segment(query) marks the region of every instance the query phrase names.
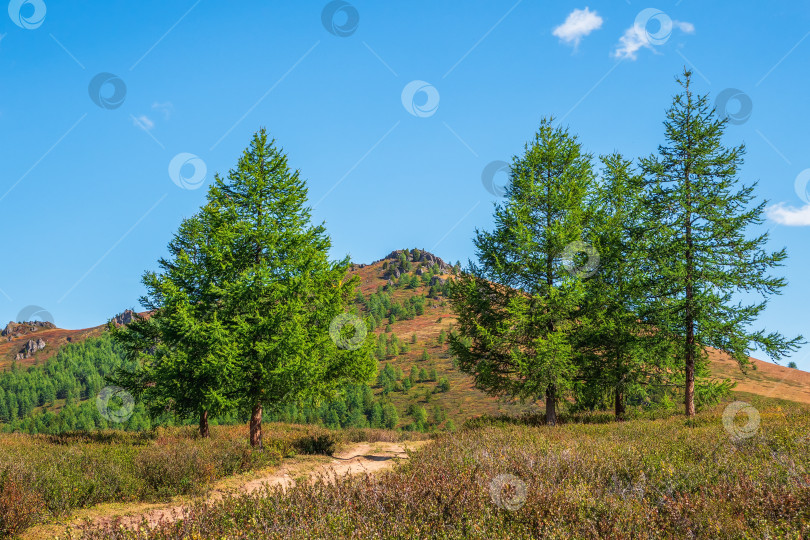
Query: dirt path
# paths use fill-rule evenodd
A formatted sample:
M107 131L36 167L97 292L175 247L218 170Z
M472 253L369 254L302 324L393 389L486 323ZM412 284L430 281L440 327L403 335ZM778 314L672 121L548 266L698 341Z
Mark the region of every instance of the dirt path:
M400 443L379 442L373 443L354 443L346 446L332 457L322 456L302 456L284 460L280 466L254 471L224 479L215 484L207 497L211 501L219 500L226 496L241 493L251 493L261 490L265 486L279 486L286 489L302 481L313 481L324 474L328 477L380 472L393 467L402 459L407 459L407 450L415 450L429 441L408 441ZM161 521L174 521L182 517L183 508L192 503L192 499L182 499L183 503L157 504L142 503L133 505L105 504L78 511L73 519L68 523L40 525L28 530L21 538L29 540L49 539L63 535L66 526L90 522L99 525L109 524L120 518L120 525L131 528L137 528L145 521L152 526Z

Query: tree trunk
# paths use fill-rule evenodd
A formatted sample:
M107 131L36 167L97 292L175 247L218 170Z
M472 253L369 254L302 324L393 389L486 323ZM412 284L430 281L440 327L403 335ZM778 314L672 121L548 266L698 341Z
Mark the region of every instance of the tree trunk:
M694 395L695 379L695 363L694 330L692 322L690 321L687 328L687 346L685 366L685 412L688 417L695 417Z
M555 426L557 424L556 403L556 389L555 385L549 385L546 392L546 421L547 425Z
M694 290L693 287L693 258L691 228L690 220L692 215L687 212L686 239L687 244L686 257L686 296L685 300L686 332L685 385L685 412L688 417L695 416L694 394L695 376L695 337L694 333L695 325L693 309Z
M199 420L199 433L202 438L208 438L210 435L208 419L208 412L209 411L205 410L201 412Z
M621 389L617 387L615 391L615 397L614 395L615 403L615 416L616 420L622 420L625 412L625 408L624 397L623 393Z
M250 420L250 445L255 448L262 449L262 406L260 402L257 402L253 408Z
M695 279L694 274L694 254L692 232L692 198L690 169L691 153L693 146L690 129L690 123L692 103L688 79L687 82L688 115L686 119L687 145L687 155L685 161L684 177L686 214L685 219L685 240L686 244L685 261L686 268L685 285L686 350L685 369L685 414L690 418L695 416L694 395L695 373L695 339L694 332L695 324L693 308Z

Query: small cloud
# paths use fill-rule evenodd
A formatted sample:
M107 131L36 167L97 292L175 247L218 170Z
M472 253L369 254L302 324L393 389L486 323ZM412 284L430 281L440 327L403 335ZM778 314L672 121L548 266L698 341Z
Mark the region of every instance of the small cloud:
M147 131L151 130L154 126L154 122L150 118L145 115L141 115L137 117L133 117L133 123L135 126Z
M575 9L569 14L564 23L554 29L552 34L567 44L573 44L575 48L579 45L580 41L585 37L602 26L603 20L595 11L590 11L588 7L584 9Z
M169 119L174 110L174 105L170 102L160 103L156 102L152 104L152 109L158 111L162 112L165 120Z
M677 21L673 21L673 25L683 32L689 34L693 34L695 31L695 27L693 23L687 22Z
M637 57L636 52L642 47L653 48L644 29L634 25L633 27L627 29L624 34L619 40L619 44L614 52L614 57L635 60Z
M810 204L802 206L801 208L795 208L791 206L786 206L785 203L778 203L766 209L766 214L769 219L779 224L789 226L810 226Z
M680 31L687 34L693 34L695 30L694 23L672 20L664 12L658 12L654 18L658 20L659 30L652 37L647 27L649 19L643 18L637 18L633 26L627 29L620 38L613 55L615 58L636 60L638 51L643 47L655 51L655 46L663 44L669 39L672 29L676 28Z

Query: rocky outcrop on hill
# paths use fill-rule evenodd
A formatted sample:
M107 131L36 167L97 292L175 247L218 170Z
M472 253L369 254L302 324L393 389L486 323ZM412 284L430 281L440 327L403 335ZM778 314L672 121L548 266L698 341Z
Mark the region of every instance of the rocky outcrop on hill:
M438 264L441 272L450 271L452 267L440 258L431 253L424 250L414 249L412 250L396 250L387 255L383 260L399 260L401 255L405 255L406 259L407 260L414 263L422 263L431 268L434 264Z
M126 325L131 323L135 315L134 311L129 309L115 316L112 321L117 326Z
M45 348L47 343L41 338L37 339L39 340L34 341L33 339L27 341L21 351L16 354L15 360L21 360L26 359L32 356L37 352Z
M56 328L54 323L46 321L27 321L18 323L13 321L8 323L6 327L0 332L0 336L5 337L8 341L37 331Z

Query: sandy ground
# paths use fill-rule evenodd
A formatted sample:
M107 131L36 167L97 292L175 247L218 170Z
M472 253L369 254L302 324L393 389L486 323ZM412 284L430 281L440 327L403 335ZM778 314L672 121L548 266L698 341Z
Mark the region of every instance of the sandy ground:
M392 468L400 461L408 457L407 450L416 450L429 441L409 441L400 443L379 442L373 443L354 443L346 446L333 456L302 456L284 460L280 466L251 472L223 479L214 486L207 496L208 500L215 501L232 494L257 492L267 486L279 486L286 489L302 481L313 481L320 476L331 477L367 473L371 474ZM67 526L75 526L89 522L98 525L109 524L120 518L120 524L126 527L138 528L145 521L150 525L155 525L161 521L173 521L182 517L183 508L194 501L187 499L182 501L178 499L168 504L138 504L134 505L104 504L77 512L75 516L67 522L41 525L28 530L21 538L31 540L50 539L63 536Z

